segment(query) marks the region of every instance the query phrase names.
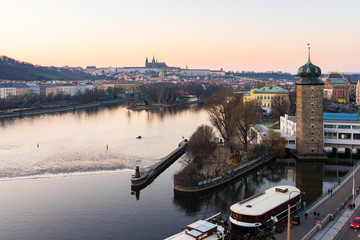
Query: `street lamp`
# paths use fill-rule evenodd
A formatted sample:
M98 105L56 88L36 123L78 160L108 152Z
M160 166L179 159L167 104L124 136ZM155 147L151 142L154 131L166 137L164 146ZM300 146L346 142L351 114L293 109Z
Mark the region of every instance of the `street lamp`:
M301 193L305 194L305 192L296 191L295 189L295 191L291 191L289 194L288 209L288 217L287 232L287 240L290 240L290 222L291 208L290 199L291 193L296 192L301 194Z
M355 204L355 181L354 166L354 162L352 158L352 163L353 167L352 165L353 170L352 168L353 172L352 170L353 185L352 193L353 197L353 202L351 203Z

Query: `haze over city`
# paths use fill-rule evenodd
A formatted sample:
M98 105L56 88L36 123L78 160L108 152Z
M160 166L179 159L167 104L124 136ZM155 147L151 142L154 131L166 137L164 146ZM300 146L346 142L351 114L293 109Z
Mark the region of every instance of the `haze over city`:
M2 2L0 18L2 32L0 42L0 54L35 64L50 66L82 66L95 65L99 67L143 66L145 57L156 56L159 61L164 61L170 66L218 69L222 68L226 71L281 71L295 73L300 65L307 61L307 42L312 44L312 62L321 67L322 71L359 72L360 38L360 23L357 12L360 7L360 2L355 0L337 1L258 1L145 1L141 0L135 1L49 1L39 0L33 1L15 0Z

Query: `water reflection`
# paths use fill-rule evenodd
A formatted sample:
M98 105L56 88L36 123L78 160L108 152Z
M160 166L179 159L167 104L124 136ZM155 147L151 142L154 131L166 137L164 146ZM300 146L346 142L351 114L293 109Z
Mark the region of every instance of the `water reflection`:
M324 168L324 162L302 162L298 161L296 164L296 186L302 191L306 193L305 195L302 195L302 201L308 204L314 201L321 196L322 196L323 190Z
M287 160L277 160L261 169L251 173L243 178L239 178L231 183L219 188L204 193L194 194L185 194L174 191L174 204L179 207L179 211L183 211L189 215L213 209L229 214L229 207L233 204L256 194L276 185L290 185L298 187L302 191L307 192L303 197L303 201L310 204L318 198L331 187L338 182L332 171L324 171L324 162L297 162L293 159ZM341 175L343 175L348 171L344 169Z
M126 109L125 105L88 109L52 114L47 114L14 119L3 119L0 128L2 139L0 143L0 178L11 178L41 174L59 174L77 172L103 170L134 169L135 165L143 167L150 166L169 153L175 148L184 136L188 139L198 126L208 122L208 118L206 112L197 106L193 105L188 107L170 108L157 111L133 111ZM140 141L135 137L140 135L144 137ZM40 147L36 148L38 142Z

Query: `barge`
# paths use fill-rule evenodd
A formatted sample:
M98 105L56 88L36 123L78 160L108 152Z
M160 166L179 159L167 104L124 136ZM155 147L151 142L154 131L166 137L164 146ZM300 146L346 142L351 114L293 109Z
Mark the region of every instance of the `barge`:
M288 204L290 204L290 212L293 213L298 211L301 206L301 201L300 190L293 186L283 185L281 186L276 186L268 189L263 192L232 205L230 208L231 214L229 218L231 225L231 231L237 233L256 233L260 230L263 230L272 226L277 222L286 218L288 213Z

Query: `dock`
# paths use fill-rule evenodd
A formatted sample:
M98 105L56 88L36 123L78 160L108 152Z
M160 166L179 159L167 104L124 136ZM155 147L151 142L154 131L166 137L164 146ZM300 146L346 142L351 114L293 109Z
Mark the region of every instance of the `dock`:
M179 143L178 148L177 148L165 157L155 164L151 166L149 170L143 173L140 172L139 166L136 167L135 174L131 179L131 184L132 188L140 188L140 189L144 187L150 183L168 167L173 163L180 157L185 153L185 150L188 143L187 138Z

